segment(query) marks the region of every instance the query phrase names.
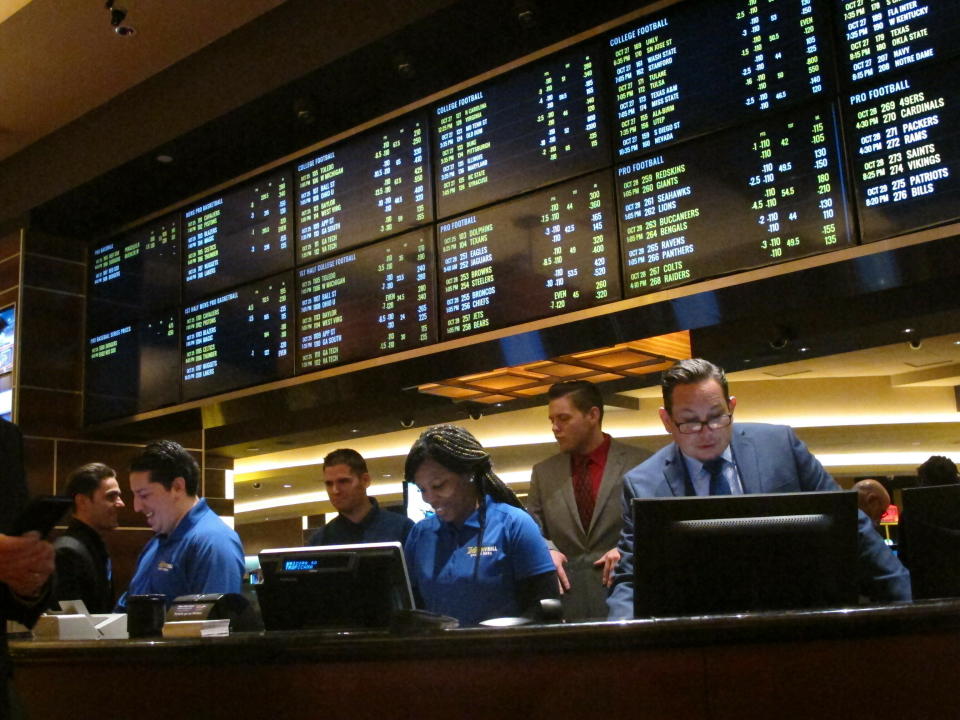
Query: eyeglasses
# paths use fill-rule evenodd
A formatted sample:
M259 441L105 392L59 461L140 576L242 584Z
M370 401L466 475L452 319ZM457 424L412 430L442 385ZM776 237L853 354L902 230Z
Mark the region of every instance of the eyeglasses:
M693 421L678 423L674 421L679 432L683 434L695 434L700 432L705 426L712 430L716 430L730 425L732 421L732 413L728 413L710 418L705 421Z

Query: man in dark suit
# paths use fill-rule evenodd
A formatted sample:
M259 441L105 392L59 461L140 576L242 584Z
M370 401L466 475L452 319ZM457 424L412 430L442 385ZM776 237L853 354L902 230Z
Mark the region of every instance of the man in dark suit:
M49 580L54 568L54 551L52 545L33 532L21 536L0 535L0 718L12 717L9 699L9 681L12 670L8 657L5 631L6 620L11 619L31 627L45 607L46 596L49 591ZM22 436L18 427L0 418L0 508L0 530L8 531L27 499L27 490L23 466Z
M114 606L114 598L110 560L103 536L118 526L118 509L124 507L115 471L102 463L90 463L75 470L69 478L63 494L72 498L74 504L73 517L66 531L54 543L56 554L56 575L52 606L56 607L60 600L82 600L90 613L110 613Z
M549 389L549 416L555 437L562 452L534 465L526 507L537 520L548 543L561 584L564 619L572 621L606 617L607 590L619 557L616 545L621 529L620 488L623 474L650 455L646 451L618 442L602 431L603 399L595 385L587 381L559 382Z
M614 587L608 600L610 619L633 618L634 537L631 510L631 499L699 495L773 493L840 489L835 482L789 427L754 423L731 423L737 399L729 396L725 373L706 359L683 360L664 373L662 383L664 406L660 410L661 421L674 441L625 475L623 493L624 527L620 542L621 561L615 573ZM909 573L884 544L867 516L859 512L859 582L861 593L875 601L911 600Z

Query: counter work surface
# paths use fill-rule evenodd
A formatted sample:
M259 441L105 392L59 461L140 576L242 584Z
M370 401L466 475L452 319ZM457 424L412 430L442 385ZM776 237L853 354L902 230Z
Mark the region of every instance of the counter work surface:
M960 599L852 608L501 628L466 628L409 635L369 632L283 632L237 633L228 637L142 640L46 641L11 638L16 684L31 717L102 718L97 709L75 701L109 678L109 702L137 709L114 716L143 720L176 716L214 718L305 716L312 717L416 717L623 717L666 718L820 717L873 718L881 705L885 716L940 719L946 707L955 707L955 679L960 673ZM151 688L164 688L164 703L145 707L143 685L147 677Z
M98 662L125 662L148 657L152 662L273 662L310 660L420 657L538 652L545 653L595 649L688 647L709 644L754 643L861 637L902 633L954 630L960 632L960 599L846 608L646 619L612 622L594 622L490 628L474 627L396 635L385 631L329 631L317 630L235 633L228 637L75 641L53 641L11 636L10 651L17 665L62 661L64 653Z

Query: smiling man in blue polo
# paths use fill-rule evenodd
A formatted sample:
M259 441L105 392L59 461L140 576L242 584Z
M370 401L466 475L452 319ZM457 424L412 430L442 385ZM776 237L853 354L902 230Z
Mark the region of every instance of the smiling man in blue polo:
M244 568L243 550L238 534L215 514L198 494L200 472L196 460L182 447L173 441L161 440L147 446L143 453L131 463L129 478L135 510L144 514L155 535L141 551L136 571L127 591L119 600L117 609L125 612L127 595L163 594L168 608L177 596L191 594L222 593L240 593Z

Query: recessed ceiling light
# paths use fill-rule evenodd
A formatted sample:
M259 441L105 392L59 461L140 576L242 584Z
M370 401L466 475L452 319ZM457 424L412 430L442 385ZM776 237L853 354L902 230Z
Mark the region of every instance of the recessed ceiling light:
M391 478L392 476L392 474L386 473L381 477L387 478Z
M359 431L359 429L357 428L353 428L351 431L351 433L358 433Z
M802 347L798 349L802 353L810 351L808 347Z
M283 486L285 488L291 488L293 487L292 484L284 483Z
M158 154L155 158L156 162L163 164L168 164L173 163L174 159L171 155L165 154Z
M245 449L248 452L258 452L262 449L258 447L249 447Z
M904 331L904 333L908 334L914 332L914 329L912 328L905 328Z

